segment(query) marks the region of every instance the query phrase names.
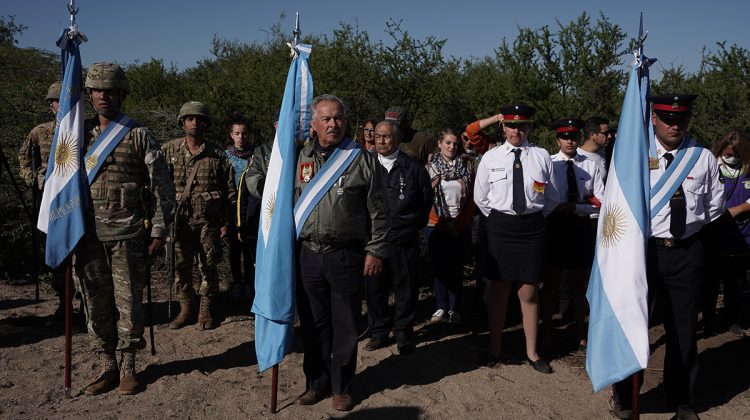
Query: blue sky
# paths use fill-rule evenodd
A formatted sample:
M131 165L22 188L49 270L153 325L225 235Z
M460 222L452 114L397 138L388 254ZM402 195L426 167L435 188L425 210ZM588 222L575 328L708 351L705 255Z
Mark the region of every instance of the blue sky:
M515 40L518 27L538 28L544 25L556 26L556 19L566 24L586 10L594 19L601 10L611 21L619 25L632 37L637 33L639 14L643 11L645 27L649 34L646 46L647 55L659 58L656 75L661 68L682 65L690 72L697 71L703 46L715 52L717 40L750 49L750 32L746 28L750 3L740 0L716 0L707 4L673 0L629 1L576 1L544 0L515 2L459 0L410 1L300 0L259 1L243 0L135 0L115 2L108 0L77 0L80 11L78 18L79 27L90 39L81 47L84 66L99 61L114 61L125 64L159 58L182 69L195 66L196 62L209 56L212 36L242 42L264 41L267 36L267 30L284 12L283 29L292 32L295 12L300 11L302 34L328 34L342 22L358 26L369 33L371 40L386 39L385 23L390 17L402 21L402 27L418 40L433 35L447 40L444 50L446 54L465 58L491 55L502 39ZM19 38L19 46L55 50L54 41L69 21L65 0L2 0L0 16L15 15L16 22L29 27Z

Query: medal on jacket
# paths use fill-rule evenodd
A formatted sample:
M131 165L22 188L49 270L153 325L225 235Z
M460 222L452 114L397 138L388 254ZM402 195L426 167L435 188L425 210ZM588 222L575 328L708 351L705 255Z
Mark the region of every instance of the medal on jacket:
M313 162L311 161L309 162L302 162L300 165L300 180L305 183L308 183L311 179L313 175Z
M341 177L340 177L338 181L338 187L336 191L337 195L339 196L343 195L344 191L342 187L342 183L345 176L345 175Z
M400 180L399 191L400 193L398 197L402 201L405 197L403 193L405 185L403 174L400 174L400 177L399 182Z

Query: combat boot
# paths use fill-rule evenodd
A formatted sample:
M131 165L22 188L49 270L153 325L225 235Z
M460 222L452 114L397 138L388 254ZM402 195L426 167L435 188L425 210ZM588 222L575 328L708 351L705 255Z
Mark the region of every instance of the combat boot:
M198 330L208 330L213 329L217 326L214 323L212 312L213 301L213 297L205 296L201 296L200 303L199 313L198 318Z
M137 393L140 391L138 382L136 376L136 370L135 359L136 351L121 351L120 375L119 376L120 380L118 390L122 395L132 395Z
M65 324L65 296L63 292L62 294L58 296L58 305L55 311L45 322L45 327L50 328L54 327L61 324Z
M85 395L98 395L113 389L117 382L119 374L118 373L118 365L115 353L114 352L110 353L101 352L97 354L101 366L101 370L96 379L87 385L84 391Z
M195 299L191 297L188 299L180 302L180 312L176 318L168 324L170 329L179 329L189 324L194 322L195 314Z

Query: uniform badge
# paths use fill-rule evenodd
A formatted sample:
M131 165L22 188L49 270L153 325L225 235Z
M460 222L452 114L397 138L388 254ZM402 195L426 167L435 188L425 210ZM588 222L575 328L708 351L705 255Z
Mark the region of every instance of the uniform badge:
M533 184L533 190L538 193L542 193L546 190L545 189L546 184L538 181L534 181Z
M654 170L659 169L659 160L656 158L649 158L649 168L650 170Z
M743 181L744 187L746 189L750 189L750 181Z
M300 164L300 180L305 183L308 183L311 179L313 175L313 162L311 161L309 162L304 162Z
M93 169L96 165L98 161L98 156L97 154L93 154L87 158L86 159L86 169L89 170Z

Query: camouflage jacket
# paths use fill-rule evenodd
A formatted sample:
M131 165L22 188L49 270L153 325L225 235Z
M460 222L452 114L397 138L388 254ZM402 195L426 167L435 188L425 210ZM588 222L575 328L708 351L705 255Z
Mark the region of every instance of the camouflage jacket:
M175 203L175 195L174 186L170 181L167 162L156 140L149 129L137 124L129 131L103 163L90 188L97 236L100 241L122 240L134 237L144 229L146 219L150 219L151 237L162 238L167 236L167 229L172 219ZM97 120L86 120L86 150L92 146L101 133Z
M173 174L175 188L179 205L176 215L192 224L206 223L216 226L226 226L231 219L231 213L236 207L236 192L233 169L227 160L223 149L209 141L205 141L194 156L187 148L184 137L171 140L162 147ZM191 186L188 197L182 197L189 174L193 165L199 165Z
M50 121L36 126L31 130L18 153L18 159L20 168L19 173L21 178L26 185L30 187L33 183L34 177L37 177L38 187L42 191L48 162L49 154L54 135L55 125L55 121ZM32 163L35 154L39 160L36 172L32 169Z
M386 241L390 226L384 182L384 173L376 157L362 151L312 210L301 231L300 240L304 245L315 252L324 253L347 247L363 247L367 253L383 259L387 256ZM314 142L309 142L299 152L295 181L295 198L298 199L308 184L305 180L308 177L302 174L303 167L313 177L324 163L324 159L314 148Z

